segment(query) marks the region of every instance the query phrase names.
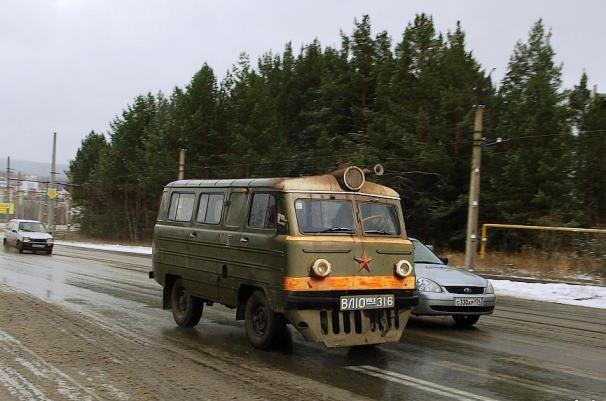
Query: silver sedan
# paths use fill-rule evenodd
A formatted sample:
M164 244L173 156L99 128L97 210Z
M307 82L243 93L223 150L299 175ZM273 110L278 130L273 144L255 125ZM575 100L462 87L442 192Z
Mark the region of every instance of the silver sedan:
M440 259L433 251L416 239L412 239L415 249L415 268L419 303L413 310L413 315L451 315L457 326L466 327L474 325L479 319L481 315L492 314L495 307L496 298L492 284L487 280L473 273L463 270L449 267L446 259Z

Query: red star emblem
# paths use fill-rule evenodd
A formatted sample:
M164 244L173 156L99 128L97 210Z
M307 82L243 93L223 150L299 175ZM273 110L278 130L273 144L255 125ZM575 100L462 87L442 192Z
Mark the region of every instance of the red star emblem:
M368 270L366 271L370 272L369 263L375 258L368 258L366 254L365 249L362 254L360 258L354 257L354 260L358 262L359 264L358 272L359 272L363 269Z

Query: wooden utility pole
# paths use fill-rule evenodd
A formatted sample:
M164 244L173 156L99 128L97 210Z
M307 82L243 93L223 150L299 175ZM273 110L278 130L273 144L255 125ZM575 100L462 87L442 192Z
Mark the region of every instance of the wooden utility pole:
M185 154L185 149L181 148L179 154L178 176L178 180L183 180L184 178L184 174Z
M479 236L478 235L478 222L479 206L480 184L481 160L481 156L483 140L483 125L484 105L480 104L480 95L475 108L475 117L473 137L472 159L471 166L467 224L465 256L465 267L470 270L474 270Z
M52 159L50 178L50 184L47 191L47 195L49 195L48 210L48 226L53 228L52 229L53 234L56 230L55 217L56 199L56 137L56 133L53 133ZM53 191L55 196L50 196L49 191Z

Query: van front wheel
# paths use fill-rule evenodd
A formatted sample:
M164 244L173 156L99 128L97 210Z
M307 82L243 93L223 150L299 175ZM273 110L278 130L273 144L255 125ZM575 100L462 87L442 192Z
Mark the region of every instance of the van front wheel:
M174 320L180 327L195 327L200 321L203 309L203 304L202 300L189 294L184 287L181 279L177 279L173 285L171 293L171 302Z
M245 317L245 327L248 340L255 348L266 349L276 345L283 337L286 330L286 324L283 316L277 314L273 311L265 294L261 291L257 290L251 295L246 304Z

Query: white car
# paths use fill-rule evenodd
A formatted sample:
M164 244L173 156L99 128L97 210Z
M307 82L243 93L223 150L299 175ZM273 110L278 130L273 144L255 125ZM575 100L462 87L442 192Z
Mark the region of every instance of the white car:
M26 250L35 251L43 251L48 255L52 254L53 246L53 238L46 228L41 222L32 220L24 220L16 219L10 221L7 225L3 243L5 247L13 246L17 248L18 252L21 253Z
M457 326L462 327L473 326L479 319L481 315L492 314L496 304L496 298L492 284L488 280L468 271L449 267L446 258L441 259L433 251L416 239L411 239L414 245L415 259L415 269L417 280L417 289L420 303L412 310L412 315L444 315L451 316Z

